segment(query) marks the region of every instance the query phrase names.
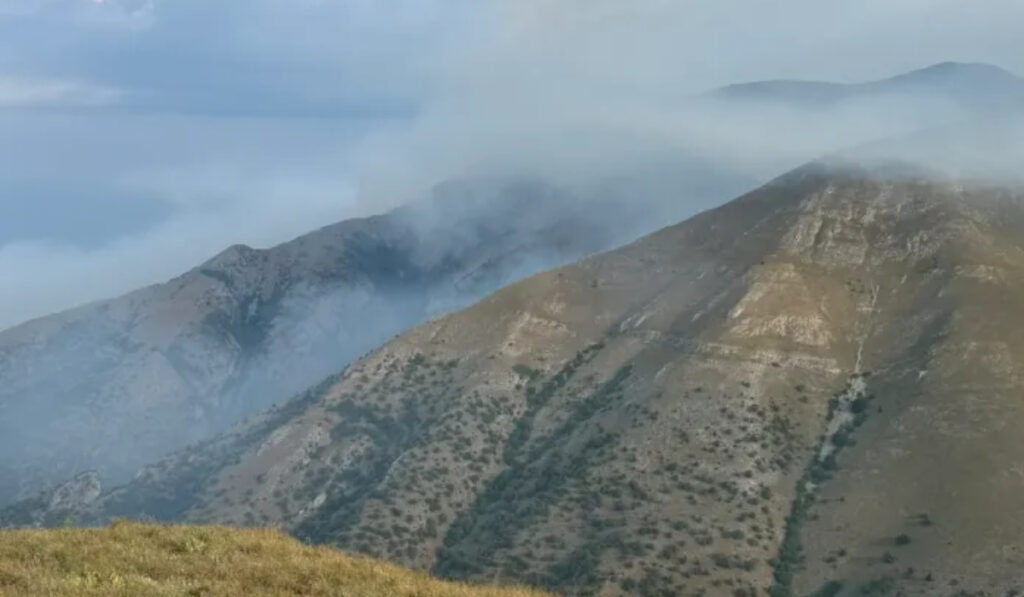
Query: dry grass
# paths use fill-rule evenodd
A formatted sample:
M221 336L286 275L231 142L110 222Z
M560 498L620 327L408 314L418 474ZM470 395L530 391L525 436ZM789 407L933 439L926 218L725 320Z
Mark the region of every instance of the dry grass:
M325 547L308 547L278 531L207 526L171 526L118 522L104 529L21 530L0 532L0 596L46 595L51 596L127 596L156 595L228 597L234 596L289 595L357 597L545 597L543 593L529 589L488 587L442 582L424 574L368 558L356 557Z

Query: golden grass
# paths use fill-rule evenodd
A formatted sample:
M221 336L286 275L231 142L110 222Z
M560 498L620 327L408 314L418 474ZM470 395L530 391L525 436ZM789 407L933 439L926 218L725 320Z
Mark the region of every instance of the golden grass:
M4 596L201 596L218 597L280 595L363 597L542 597L546 594L525 588L477 586L439 581L427 575L373 559L352 556L326 547L309 547L278 531L207 526L173 526L117 522L108 527L95 529L21 530L0 532L0 594Z

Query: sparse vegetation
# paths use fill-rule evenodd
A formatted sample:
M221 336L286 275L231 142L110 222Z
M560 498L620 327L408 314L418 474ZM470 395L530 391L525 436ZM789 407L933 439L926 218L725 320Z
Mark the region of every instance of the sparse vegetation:
M306 546L280 532L260 529L236 529L221 527L168 526L117 522L106 528L8 531L0 533L0 595L15 597L39 596L192 596L233 597L302 595L309 596L383 597L542 597L542 592L522 588L499 588L445 582L381 561L351 556L331 548Z
M126 490L110 490L91 508L99 513L134 512L253 525L279 524L300 538L427 568L457 580L513 579L573 594L698 595L801 597L914 592L922 586L937 594L975 594L983 585L968 568L976 553L999 559L999 546L977 534L957 535L957 524L1011 524L1014 519L994 508L965 518L961 506L927 491L902 492L899 484L926 474L929 490L1005 470L998 458L977 458L988 439L972 425L990 415L1006 419L1015 411L981 393L1014 385L976 385L975 370L1000 379L993 365L1019 361L1001 345L978 344L971 375L962 375L955 349L919 359L950 331L955 297L947 297L941 310L916 309L949 282L973 284L966 275L932 276L925 288L902 282L906 262L850 250L865 225L881 235L896 217L832 219L825 208L810 207L809 217L825 216L813 255L796 250L768 258L763 269L744 267L768 245L749 245L744 234L756 222L760 242L789 227L751 201L709 234L686 224L655 245L642 241L612 261L602 257L528 281L463 313L449 314L363 358L331 388L270 413L267 425L174 457L164 469L145 474ZM855 356L881 369L867 392L864 372L850 377L847 389L826 400ZM852 263L821 267L832 249L881 264L863 277ZM973 433L936 459L928 451L967 421ZM804 182L827 207L840 199L819 195L831 179L813 175ZM973 485L963 490L963 508L992 503ZM585 284L599 277L606 302L590 304ZM672 251L657 267L639 267L648 251ZM783 184L777 199L795 207L802 195ZM1019 492L1008 481L999 503L1011 509ZM854 277L849 298L833 301L847 276ZM939 549L946 567L921 562ZM91 522L88 509L69 513L74 522ZM1001 447L1017 446L1012 431L1001 438ZM834 204L859 209L860 197ZM45 509L53 500L42 498L29 506ZM931 252L933 242L907 244Z
M843 590L843 583L836 581L828 581L814 593L811 597L836 597Z
M828 480L837 469L837 456L841 449L851 443L850 436L854 429L863 423L866 417L863 391L855 392L849 384L847 388L830 399L826 420L826 424L846 414L854 414L854 420L840 425L832 435L826 434L821 437L808 466L798 483L796 491L786 523L783 540L774 562L774 583L771 589L771 597L791 597L794 573L802 565L804 558L800 533L817 496L817 486Z

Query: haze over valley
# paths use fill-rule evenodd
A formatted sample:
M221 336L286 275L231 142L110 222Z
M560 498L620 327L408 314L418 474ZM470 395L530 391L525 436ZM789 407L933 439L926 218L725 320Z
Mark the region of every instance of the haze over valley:
M1000 2L970 11L948 2L918 8L876 1L842 8L791 0L770 10L741 3L489 2L257 2L0 0L0 272L0 528L0 561L0 594L203 594L212 591L375 595L393 591L490 591L486 584L525 586L562 595L1014 595L1024 591L1020 410L1024 268L1024 66L1015 50L1023 10ZM207 559L230 555L238 570L263 569L263 577L214 572ZM390 562L415 572L336 554L332 549ZM249 527L278 529L319 551ZM287 553L287 565L267 567L271 553ZM39 557L2 547L25 541Z

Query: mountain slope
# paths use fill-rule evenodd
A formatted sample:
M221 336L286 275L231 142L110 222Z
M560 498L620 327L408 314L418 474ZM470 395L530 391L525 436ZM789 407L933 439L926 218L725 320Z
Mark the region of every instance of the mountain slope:
M634 197L610 194L586 198L539 182L481 179L452 182L438 187L434 199L380 216L342 222L265 251L237 245L170 282L0 332L0 504L86 470L97 470L102 483L126 482L146 462L226 428L244 416L292 396L393 335L441 311L463 306L488 292L531 273L625 241L661 222L662 210L687 209L662 195L648 197L651 203L634 204Z
M98 495L86 478L2 512L4 524L52 524L70 517L83 523L124 516L203 522L278 523L301 538L331 543L461 579L514 579L576 594L795 594L888 590L926 594L1017 589L1024 506L1019 500L1024 478L1013 472L1024 451L1015 427L1024 341L1014 324L1024 318L1024 192L902 168L882 170L819 162L798 170L742 198L617 250L515 284L458 313L443 316L402 335L295 400L148 468L129 485Z
M884 100L848 123L846 111L800 110L786 116L758 109L719 110L728 100L690 118L704 125L680 136L694 137L669 158L645 156L646 169L622 180L599 180L581 193L530 182L482 179L443 184L431 201L375 217L336 224L266 251L237 246L170 282L0 332L0 494L0 505L86 470L95 469L102 484L122 483L153 458L221 431L244 416L294 395L397 333L442 311L465 306L488 292L530 274L624 242L753 186L753 182L823 151L949 120L961 112L922 110L914 101L900 112ZM884 98L909 89L929 97L1016 98L1019 79L994 67L949 63L871 84L842 87L839 96ZM728 88L759 103L778 96L755 85ZM791 100L832 93L838 86L803 84ZM752 151L751 135L767 138L761 151ZM719 140L706 148L704 134ZM988 115L991 106L970 104Z
M442 582L383 562L353 557L330 549L306 547L277 531L232 529L221 527L194 527L143 525L119 522L107 528L86 530L8 531L0 533L0 595L24 597L35 595L58 596L214 595L227 597L257 595L280 596L284 595L370 597L542 597L540 592L514 588L495 588Z

